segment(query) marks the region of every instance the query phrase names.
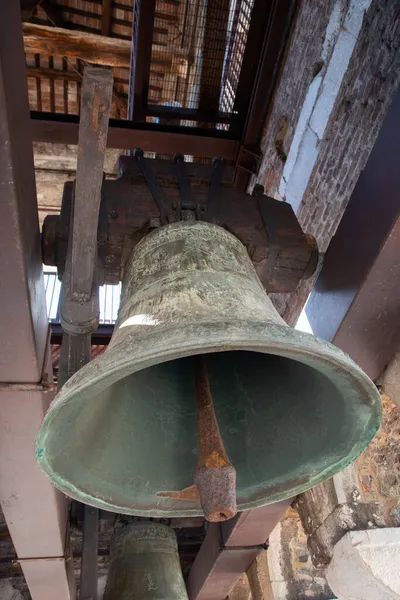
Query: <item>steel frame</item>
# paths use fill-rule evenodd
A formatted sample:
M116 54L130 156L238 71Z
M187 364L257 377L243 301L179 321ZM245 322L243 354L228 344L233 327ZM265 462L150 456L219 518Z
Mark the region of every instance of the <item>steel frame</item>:
M56 491L37 466L35 456L35 439L45 412L54 394L51 384L52 376L49 354L48 325L45 301L32 148L29 132L29 113L21 19L19 3L2 0L0 4L0 132L0 195L3 211L0 227L0 278L2 285L0 318L2 333L2 342L0 348L0 454L0 501L15 548L33 599L38 600L70 600L74 598L73 572L68 549L67 499Z
M306 313L315 335L330 341L349 354L374 381L378 377L400 345L400 324L399 320L400 292L400 204L399 200L400 174L398 163L398 150L400 123L400 90L393 101L366 165L360 176L343 217L327 251L323 266L306 307Z
M235 518L223 523L209 523L206 536L190 572L187 584L189 600L225 600L242 574L246 571L259 553L267 548L268 537L294 499L290 499L238 514Z

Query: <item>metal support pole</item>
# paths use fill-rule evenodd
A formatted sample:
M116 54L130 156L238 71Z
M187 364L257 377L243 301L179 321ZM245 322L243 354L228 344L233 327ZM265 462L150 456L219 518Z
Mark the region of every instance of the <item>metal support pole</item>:
M260 551L265 551L266 543L270 534L281 518L284 512L294 500L289 499L253 510L239 513L232 519L223 523L210 523L205 538L188 577L187 585L189 600L225 600L242 574L247 570Z
M83 546L82 551L81 569L80 590L80 600L97 600L97 590L98 532L98 525L99 509L86 505L85 504L84 515Z

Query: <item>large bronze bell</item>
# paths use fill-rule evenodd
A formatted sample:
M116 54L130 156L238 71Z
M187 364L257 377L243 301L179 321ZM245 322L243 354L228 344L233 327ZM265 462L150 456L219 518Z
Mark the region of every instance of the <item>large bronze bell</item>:
M197 461L194 355L202 354L224 448L236 471L237 510L245 510L293 496L332 476L355 459L369 443L379 426L381 410L380 396L372 382L350 358L331 344L288 327L274 309L257 276L244 246L235 236L215 225L199 222L181 222L159 228L143 239L135 248L126 268L118 321L107 352L84 367L65 384L46 415L36 443L39 464L58 488L68 495L87 504L122 513L155 517L201 515L202 511L198 496L192 492Z
M111 544L110 561L107 582L104 595L104 600L187 600L188 598L181 569L176 538L174 531L165 525L148 521L135 523L127 526L116 532Z

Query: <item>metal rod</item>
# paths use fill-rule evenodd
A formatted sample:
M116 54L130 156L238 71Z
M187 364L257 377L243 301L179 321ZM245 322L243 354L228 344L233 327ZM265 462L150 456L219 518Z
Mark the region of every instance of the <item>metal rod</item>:
M99 509L86 505L85 504L84 517L83 542L81 567L80 586L80 600L97 600L97 570L98 558L97 554L98 542L98 523Z
M209 381L205 362L203 356L195 356L195 381L198 417L198 462L195 477L195 483L198 489L200 500L207 521L218 522L225 521L235 516L237 512L236 497L236 472L227 455L221 437L212 399Z

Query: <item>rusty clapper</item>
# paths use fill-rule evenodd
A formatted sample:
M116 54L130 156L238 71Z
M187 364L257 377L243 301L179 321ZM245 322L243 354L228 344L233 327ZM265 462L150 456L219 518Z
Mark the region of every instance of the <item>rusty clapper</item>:
M37 439L37 454L40 465L58 488L68 495L90 505L120 513L162 518L203 515L212 520L227 518L238 512L292 497L332 476L353 461L369 443L380 424L381 402L376 387L355 363L335 346L287 326L275 310L260 281L245 246L233 234L214 224L192 220L167 224L149 233L135 247L125 265L119 314L107 352L86 365L65 384L46 415Z
M198 415L198 463L195 476L195 480L199 493L200 501L206 520L214 522L221 522L231 518L237 513L236 492L236 472L227 455L222 441L216 417L205 363L201 355L195 358L195 379Z

